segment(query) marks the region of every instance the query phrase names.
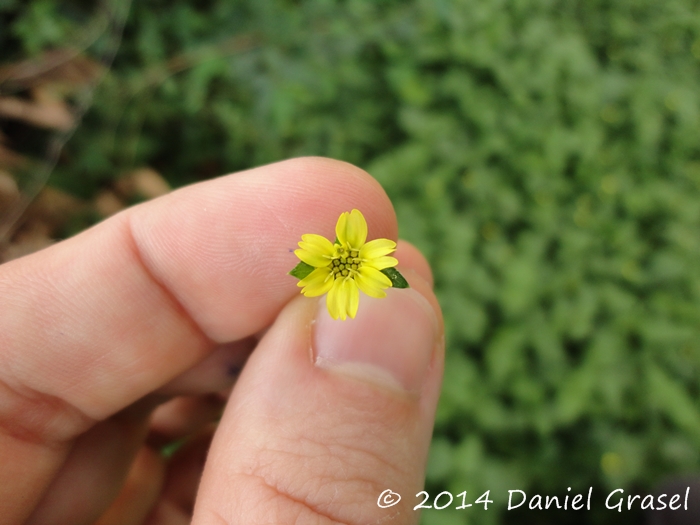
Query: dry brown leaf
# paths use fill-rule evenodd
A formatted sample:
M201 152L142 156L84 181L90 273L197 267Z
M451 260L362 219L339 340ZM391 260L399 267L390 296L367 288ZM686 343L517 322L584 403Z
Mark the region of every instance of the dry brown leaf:
M3 145L0 139L0 168L11 170L23 167L27 164L27 159Z
M126 206L113 191L107 190L103 190L94 198L93 205L96 211L101 217L105 218L115 214L124 209Z
M45 52L39 57L5 65L0 67L0 85L7 90L25 90L48 84L57 84L67 91L72 92L95 83L104 71L104 66L98 62L86 56L79 49L63 48Z
M61 131L69 131L74 125L74 117L65 102L55 99L39 103L32 101L15 97L0 97L0 117L12 119L21 120L36 127L54 129Z
M156 171L151 168L139 168L128 173L119 179L115 184L115 189L124 197L128 199L135 197L150 199L158 197L171 191L171 187L163 177Z
M0 252L0 262L6 262L33 253L49 246L55 242L48 237L34 236L36 237L29 237L17 242L13 242L5 246Z
M82 212L85 208L85 202L67 193L47 185L39 194L35 200L31 203L24 216L34 220L43 222L51 226L51 236L65 224L74 214Z
M4 171L0 169L0 212L19 201L20 197L20 192L16 182L9 172Z

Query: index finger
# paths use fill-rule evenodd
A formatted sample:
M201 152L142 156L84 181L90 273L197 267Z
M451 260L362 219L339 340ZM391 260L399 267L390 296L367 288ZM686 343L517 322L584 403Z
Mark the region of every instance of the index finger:
M302 233L316 233L331 237L339 213L355 208L362 209L370 226L370 237L396 238L397 228L391 203L378 183L363 171L341 162L315 158L304 158L274 164L184 188L164 197L130 209L73 238L35 254L0 267L0 382L11 392L0 405L0 429L11 424L31 434L70 438L88 420L103 419L170 380L200 360L214 344L244 338L266 327L298 289L287 273L297 262L291 251Z

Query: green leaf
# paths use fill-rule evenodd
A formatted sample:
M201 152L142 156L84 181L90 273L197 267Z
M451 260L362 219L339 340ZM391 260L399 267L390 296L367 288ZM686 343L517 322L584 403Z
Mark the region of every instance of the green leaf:
M288 274L299 279L300 280L304 278L310 274L315 268L312 266L302 261L289 272Z
M401 289L405 288L409 288L409 285L405 278L401 275L399 271L394 268L387 268L380 271L390 279L392 283L392 287Z

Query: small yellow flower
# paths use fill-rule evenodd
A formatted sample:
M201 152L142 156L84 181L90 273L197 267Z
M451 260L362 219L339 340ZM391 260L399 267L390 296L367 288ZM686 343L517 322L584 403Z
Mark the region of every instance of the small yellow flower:
M336 225L336 243L332 242L322 236L314 234L305 234L294 253L300 260L314 268L312 272L297 283L302 288L301 293L308 297L315 297L328 293L326 300L328 311L333 318L345 320L348 316L354 318L358 309L360 290L371 297L382 298L386 296L385 288L392 287L392 281L381 271L399 264L396 258L388 256L396 250L396 243L388 239L377 239L366 242L368 229L366 221L360 210L355 209L341 214Z

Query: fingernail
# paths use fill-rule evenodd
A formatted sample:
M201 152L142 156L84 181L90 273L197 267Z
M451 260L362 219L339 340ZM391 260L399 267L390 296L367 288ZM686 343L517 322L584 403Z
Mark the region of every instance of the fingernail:
M410 289L388 289L386 298L376 299L362 295L356 319L333 320L328 313L324 298L320 301L314 328L314 352L316 365L322 368L332 369L370 381L409 391L419 390L423 385L438 337L438 323L436 315L430 303L416 290Z

